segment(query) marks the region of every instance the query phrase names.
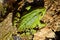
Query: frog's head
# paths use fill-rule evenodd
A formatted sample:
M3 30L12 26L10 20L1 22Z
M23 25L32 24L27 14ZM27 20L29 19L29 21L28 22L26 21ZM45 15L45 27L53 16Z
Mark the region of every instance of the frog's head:
M45 15L46 9L47 8L40 8L39 11L40 9L39 18L40 19Z
M45 13L46 12L46 8L40 8L40 13Z

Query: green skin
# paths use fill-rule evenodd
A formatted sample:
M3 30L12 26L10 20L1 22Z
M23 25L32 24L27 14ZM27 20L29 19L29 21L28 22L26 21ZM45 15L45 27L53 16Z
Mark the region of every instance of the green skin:
M23 32L29 30L27 29L33 30L31 29L35 30L32 28L34 28L38 25L39 28L41 28L45 26L45 24L41 24L40 20L41 20L44 15L46 11L46 9L44 8L40 8L36 9L25 15L20 19L21 23L20 21L18 28L19 26L18 30L19 32Z

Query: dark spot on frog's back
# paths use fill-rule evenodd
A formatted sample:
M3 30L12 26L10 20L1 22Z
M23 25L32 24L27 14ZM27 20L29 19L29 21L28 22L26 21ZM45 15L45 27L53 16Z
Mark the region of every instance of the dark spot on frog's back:
M13 35L13 40L23 40L19 37L21 36Z

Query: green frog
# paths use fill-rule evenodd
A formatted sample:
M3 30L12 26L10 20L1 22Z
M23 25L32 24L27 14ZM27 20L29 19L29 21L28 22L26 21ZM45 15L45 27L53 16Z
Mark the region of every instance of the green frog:
M39 29L44 27L46 24L42 24L40 21L45 14L46 10L45 8L38 8L36 9L35 9L32 11L21 17L19 21L21 22L18 24L18 31L21 32L34 32L34 33L31 34L34 34L35 32L35 30L34 28L38 27L37 26L37 24Z

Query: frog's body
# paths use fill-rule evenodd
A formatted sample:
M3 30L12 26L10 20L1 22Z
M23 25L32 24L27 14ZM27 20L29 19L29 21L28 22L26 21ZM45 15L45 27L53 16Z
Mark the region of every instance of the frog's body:
M20 21L18 31L20 32L24 31L23 32L29 29L30 29L30 30L34 28L38 25L39 28L43 28L41 27L45 26L45 24L41 24L40 21L44 14L45 14L46 10L45 8L39 8L37 9L36 9L22 17L20 20L21 22Z

